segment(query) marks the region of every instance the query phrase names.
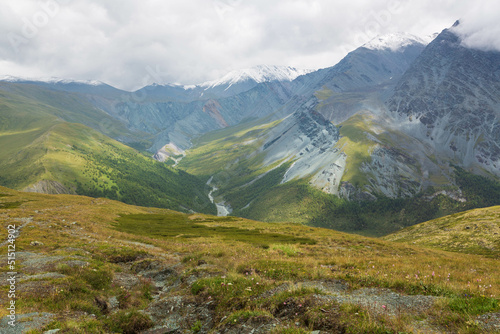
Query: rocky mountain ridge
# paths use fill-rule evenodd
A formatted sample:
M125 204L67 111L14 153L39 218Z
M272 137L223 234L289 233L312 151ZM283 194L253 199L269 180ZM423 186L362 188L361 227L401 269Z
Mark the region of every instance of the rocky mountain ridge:
M398 119L404 132L409 134L431 146L440 154L467 168L483 169L495 175L500 176L500 64L500 53L493 51L486 52L462 46L460 37L451 29L447 29L436 38L417 59L398 84L393 97L388 100L388 107Z

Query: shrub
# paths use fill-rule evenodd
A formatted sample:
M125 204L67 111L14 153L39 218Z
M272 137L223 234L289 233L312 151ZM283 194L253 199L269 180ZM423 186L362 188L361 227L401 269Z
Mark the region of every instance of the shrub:
M130 312L120 311L114 314L108 319L109 323L109 329L112 331L125 334L135 334L148 329L154 326L153 322L148 316L135 310Z

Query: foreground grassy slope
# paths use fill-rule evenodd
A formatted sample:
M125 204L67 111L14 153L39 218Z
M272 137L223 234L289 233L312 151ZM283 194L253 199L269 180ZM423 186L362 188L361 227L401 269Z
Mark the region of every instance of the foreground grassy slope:
M0 184L13 188L71 193L116 199L133 204L171 208L184 211L191 210L212 213L215 209L206 196L205 184L193 176L159 163L129 147L118 142L84 125L65 122L53 115L53 108L36 101L20 96L4 93L0 93L0 164Z
M26 331L33 334L56 328L69 333L136 333L154 326L204 333L215 332L243 332L245 327L262 329L257 333L305 333L312 330L351 333L416 333L424 329L436 333L488 333L499 309L500 275L497 260L477 255L452 253L353 235L295 224L270 224L232 217L216 217L199 214L188 215L168 210L129 206L115 201L68 195L47 195L18 192L0 187L0 220L4 228L0 235L6 241L7 225L23 226L16 240L18 281L17 312ZM7 285L0 287L0 316L6 315ZM0 249L1 272L6 274L6 246Z
M458 213L409 227L383 238L386 240L409 243L456 252L480 254L500 258L500 206L495 206L486 208L476 209Z

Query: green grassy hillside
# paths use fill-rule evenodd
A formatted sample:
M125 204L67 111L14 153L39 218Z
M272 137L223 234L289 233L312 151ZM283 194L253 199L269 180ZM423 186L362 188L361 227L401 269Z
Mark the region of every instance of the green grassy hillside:
M220 332L245 333L250 328L261 334L309 333L313 331L351 333L492 333L500 322L495 316L499 310L500 282L498 260L479 255L461 254L424 248L408 243L398 243L296 224L271 224L233 217L217 217L201 214L185 214L169 210L131 206L116 201L78 196L23 193L0 187L0 224L5 227L0 233L0 240L7 240L8 225L15 225L20 230L16 240L17 301L18 329L24 333L39 334L56 329L64 333L136 333L157 326L164 331L178 329L187 332L209 333ZM8 314L8 284L5 279L0 285L0 319ZM8 273L6 245L0 249L0 276ZM0 321L0 332L6 329L6 323Z
M395 241L400 242L464 253L485 255L500 258L500 206L491 207L471 210L454 214L406 228L402 230L384 237L385 240Z
M96 197L105 197L133 204L169 208L185 211L191 210L212 213L216 210L206 196L205 184L193 176L155 161L124 145L82 124L64 122L57 114L65 111L57 109L38 100L10 93L0 92L0 179L0 184L14 189L41 190L56 188L55 192L74 193Z
M14 108L18 116L20 111L27 112L31 115L41 111L58 119L72 123L80 123L92 128L112 138L123 138L128 142L143 149L147 148L151 144L148 140L150 136L146 133L140 132L132 132L120 121L110 116L105 112L92 105L86 97L77 93L57 91L31 84L19 84L0 82L0 98L4 106Z

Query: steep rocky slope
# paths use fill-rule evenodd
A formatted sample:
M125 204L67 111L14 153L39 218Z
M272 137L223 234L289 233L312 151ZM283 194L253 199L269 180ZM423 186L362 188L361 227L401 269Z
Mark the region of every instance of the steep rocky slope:
M342 123L359 111L366 105L372 105L379 101L384 92L394 86L412 63L426 47L426 43L414 36L407 34L396 34L385 36L381 36L351 52L335 66L325 70L323 78L313 86L315 95L322 102L318 109L323 115L336 124Z
M500 52L473 49L463 46L460 38L453 27L442 32L425 50L417 59L399 82L392 97L388 100L388 106L398 120L402 131L420 140L433 149L438 154L446 157L463 167L472 168L478 171L485 170L500 177Z

